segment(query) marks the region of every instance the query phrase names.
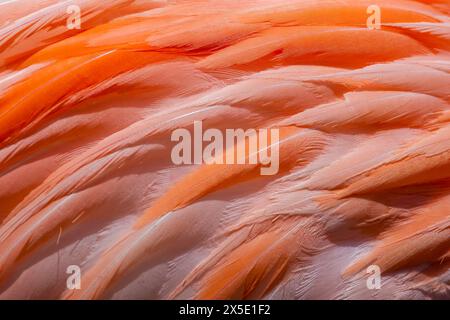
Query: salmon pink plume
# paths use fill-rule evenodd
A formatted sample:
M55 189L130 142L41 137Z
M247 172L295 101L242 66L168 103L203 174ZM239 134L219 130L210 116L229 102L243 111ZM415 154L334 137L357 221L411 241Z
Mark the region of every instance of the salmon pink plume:
M444 0L43 0L0 0L0 299L217 299L288 300L311 299L450 299L450 1Z

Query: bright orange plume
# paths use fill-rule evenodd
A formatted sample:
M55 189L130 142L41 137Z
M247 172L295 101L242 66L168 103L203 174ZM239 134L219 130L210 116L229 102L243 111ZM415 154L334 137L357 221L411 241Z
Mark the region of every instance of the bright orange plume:
M0 299L450 299L450 3L446 0L173 0L72 0L12 0L0 2ZM193 159L214 139L195 145L199 126L216 137L240 129L248 134L231 147L222 143L210 159L181 164L174 161L175 133L192 133ZM265 175L266 163L250 161L269 158L278 160L275 174ZM257 132L277 133L268 139Z

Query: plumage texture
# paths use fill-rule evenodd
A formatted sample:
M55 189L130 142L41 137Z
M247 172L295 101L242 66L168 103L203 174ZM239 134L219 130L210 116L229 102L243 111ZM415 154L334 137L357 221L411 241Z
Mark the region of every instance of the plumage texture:
M0 2L0 299L450 299L450 6L447 0L380 0L381 30L367 28L369 0L231 0L128 0L12 1ZM260 176L258 164L212 164L174 165L171 159L171 133L178 128L192 129L194 121L202 121L204 129L271 128L280 129L280 170L275 176ZM366 286L367 266L378 265L382 272L382 288L372 291ZM72 264L82 268L81 290L68 289L66 269ZM68 5L78 5L81 11L81 29L67 29Z

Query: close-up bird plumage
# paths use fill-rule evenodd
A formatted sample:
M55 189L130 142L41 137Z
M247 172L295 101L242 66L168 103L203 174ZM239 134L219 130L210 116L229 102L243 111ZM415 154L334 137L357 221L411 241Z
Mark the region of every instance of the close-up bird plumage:
M450 299L450 4L449 0L90 0L0 0L0 299L445 299ZM198 161L195 146L192 150L193 162L174 163L174 132L190 132L195 141L199 122L203 133L202 150L214 139L205 132L218 134L240 129L259 133L257 146L252 149L252 135L247 135L231 147L221 141L223 152L216 151L212 160L239 159L239 144L245 152L242 161ZM263 174L268 164L250 159L267 159L267 151L279 161L275 174ZM377 270L380 274L374 288L370 283ZM277 136L262 138L263 128ZM79 279L74 282L71 270L79 271Z

